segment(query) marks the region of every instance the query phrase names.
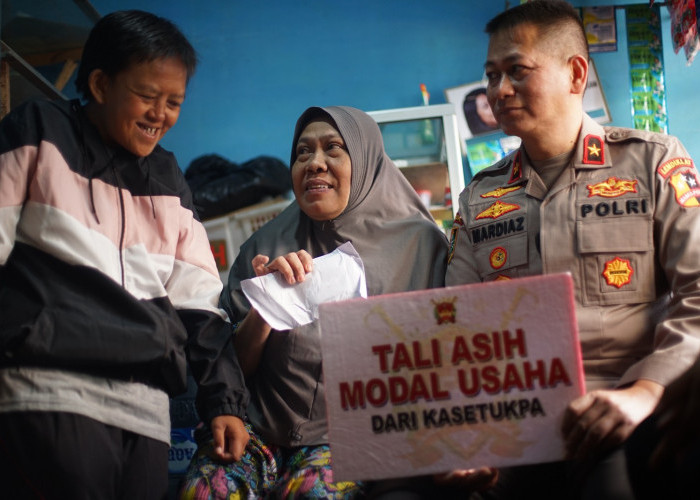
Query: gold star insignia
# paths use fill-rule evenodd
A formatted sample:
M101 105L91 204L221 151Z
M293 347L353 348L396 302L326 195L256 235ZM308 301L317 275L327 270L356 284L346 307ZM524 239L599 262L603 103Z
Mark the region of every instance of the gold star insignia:
M593 144L593 145L588 146L589 154L592 156L599 156L600 154L600 148L596 146L598 145Z

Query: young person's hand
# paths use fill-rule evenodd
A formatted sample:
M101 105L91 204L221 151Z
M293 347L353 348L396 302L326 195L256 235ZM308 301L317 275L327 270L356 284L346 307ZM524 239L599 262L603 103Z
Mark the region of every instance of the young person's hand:
M211 428L214 444L214 452L217 459L224 462L228 462L239 461L242 457L250 437L245 425L241 419L232 415L221 415L212 419Z

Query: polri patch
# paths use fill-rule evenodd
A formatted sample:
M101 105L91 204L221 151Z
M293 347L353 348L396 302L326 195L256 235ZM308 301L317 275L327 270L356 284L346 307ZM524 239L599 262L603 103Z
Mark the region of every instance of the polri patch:
M608 285L617 287L618 289L630 283L632 278L634 271L629 260L620 258L616 256L615 258L609 261L605 262L604 269L602 275L605 279Z
M602 182L586 186L588 190L588 197L601 196L599 197L609 198L618 197L628 193L637 193L637 180L630 180L620 179L613 176Z
M587 135L584 139L583 157L582 162L585 164L589 164L600 165L604 164L604 144L600 136L593 135Z

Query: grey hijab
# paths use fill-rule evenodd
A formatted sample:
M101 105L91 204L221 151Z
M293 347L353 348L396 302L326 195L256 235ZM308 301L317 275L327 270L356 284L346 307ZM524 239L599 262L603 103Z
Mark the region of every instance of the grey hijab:
M351 158L351 188L348 206L336 219L320 222L307 217L295 202L259 230L242 246L229 277L228 291L235 293L240 287L240 280L255 276L250 260L257 254L268 255L271 259L289 252L305 249L314 257L327 254L346 241L351 241L362 258L366 271L369 295L373 295L443 286L447 249L447 240L434 221L415 191L384 151L381 133L375 121L365 113L352 107L313 107L306 110L297 121L293 139L290 166L296 161L296 142L304 128L319 115L330 116L344 139ZM234 320L243 318L249 306L244 298L234 306Z
M250 262L257 253L273 258L305 248L313 257L327 254L346 241L351 241L364 262L369 295L375 295L443 286L448 246L446 236L438 227L412 187L384 151L381 133L375 121L366 113L350 107L313 107L306 110L298 120L295 128L290 165L294 165L297 140L306 126L320 116L330 117L346 143L351 160L351 187L348 205L337 218L327 221L316 221L303 214L296 201L260 229L244 243L230 273L221 302L234 323L243 319L250 306L240 287L240 281L256 276ZM310 445L325 442L326 429L319 332L316 322L288 332L272 332L267 341L261 364L251 384L252 404L249 412L254 428L272 443L284 446Z

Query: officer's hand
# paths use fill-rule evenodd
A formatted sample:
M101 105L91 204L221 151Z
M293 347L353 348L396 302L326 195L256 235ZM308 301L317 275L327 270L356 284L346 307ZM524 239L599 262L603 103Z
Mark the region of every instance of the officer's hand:
M639 380L625 389L602 390L592 391L570 403L565 412L562 428L568 458L578 459L595 458L623 443L633 431L637 425L651 413L657 404L663 392L663 386L648 380Z

